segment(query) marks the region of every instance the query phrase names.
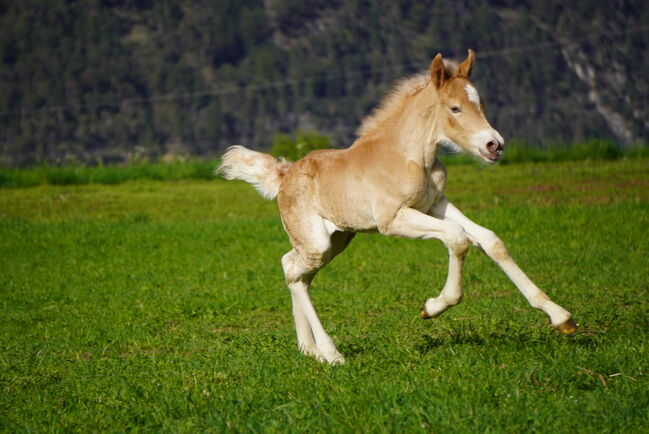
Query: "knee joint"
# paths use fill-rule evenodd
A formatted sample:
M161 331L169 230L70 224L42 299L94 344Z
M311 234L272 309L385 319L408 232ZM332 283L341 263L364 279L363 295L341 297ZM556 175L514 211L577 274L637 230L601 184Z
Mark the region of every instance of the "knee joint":
M485 252L489 256L496 261L504 260L510 257L509 253L505 245L499 237L493 232L489 231L485 237L484 236L484 241L480 243L482 248Z
M292 251L283 256L281 260L282 266L287 284L289 284L301 280L302 276L304 275L306 270L298 264L299 256Z
M287 283L292 283L298 281L304 281L309 282L315 274L324 264L324 259L323 254L319 254L312 252L300 255L294 251L291 251L283 256L281 262Z
M464 256L467 252L470 246L470 241L468 237L463 228L459 225L453 225L449 231L446 242L447 247L454 252L457 256Z

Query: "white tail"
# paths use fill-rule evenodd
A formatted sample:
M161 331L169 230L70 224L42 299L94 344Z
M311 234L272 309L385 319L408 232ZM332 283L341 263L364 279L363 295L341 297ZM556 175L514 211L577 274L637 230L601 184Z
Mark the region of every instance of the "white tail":
M288 169L292 163L288 162L282 158L278 160L268 154L254 151L239 145L235 145L230 147L223 156L220 166L216 169L216 174L221 174L226 180L238 179L243 180L253 185L256 190L265 198L270 200L277 196L281 182L281 178Z

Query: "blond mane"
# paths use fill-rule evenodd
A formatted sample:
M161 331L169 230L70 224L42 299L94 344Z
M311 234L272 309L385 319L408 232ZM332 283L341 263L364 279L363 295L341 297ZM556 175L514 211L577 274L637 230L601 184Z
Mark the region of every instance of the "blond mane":
M428 72L423 72L407 78L399 80L390 92L373 111L371 114L364 118L356 133L358 137L362 136L370 132L378 125L382 123L391 116L397 108L401 106L404 101L426 87L430 80L430 76Z
M374 109L372 113L363 119L361 124L357 131L357 136L360 137L371 132L377 126L392 116L395 111L399 108L406 99L413 96L426 87L429 83L431 79L429 71L425 71L409 77L398 80L393 88L387 96L383 98L379 105ZM444 64L447 76L454 76L458 68L458 61L444 59Z

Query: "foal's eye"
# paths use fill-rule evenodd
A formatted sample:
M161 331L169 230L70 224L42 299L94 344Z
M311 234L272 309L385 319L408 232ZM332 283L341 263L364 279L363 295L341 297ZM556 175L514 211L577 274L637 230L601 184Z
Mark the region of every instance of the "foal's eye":
M452 113L459 113L461 112L461 108L459 106L453 105L455 106L451 106L450 109Z

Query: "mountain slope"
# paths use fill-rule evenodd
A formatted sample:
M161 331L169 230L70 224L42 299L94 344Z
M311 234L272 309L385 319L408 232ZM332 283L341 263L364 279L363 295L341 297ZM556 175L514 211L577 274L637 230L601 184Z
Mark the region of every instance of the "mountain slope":
M149 154L180 153L211 155L236 142L266 148L275 133L309 128L330 136L335 146L349 146L359 123L397 79L426 68L436 52L459 58L471 47L478 53L474 80L487 103L488 117L507 139L519 138L529 142L576 141L591 137L608 137L623 145L649 141L649 91L645 72L648 68L649 8L644 1L582 2L536 1L377 1L269 0L173 1L125 0L74 2L32 0L21 2L0 1L1 53L0 76L0 164L9 165L70 160L120 160L135 152Z

